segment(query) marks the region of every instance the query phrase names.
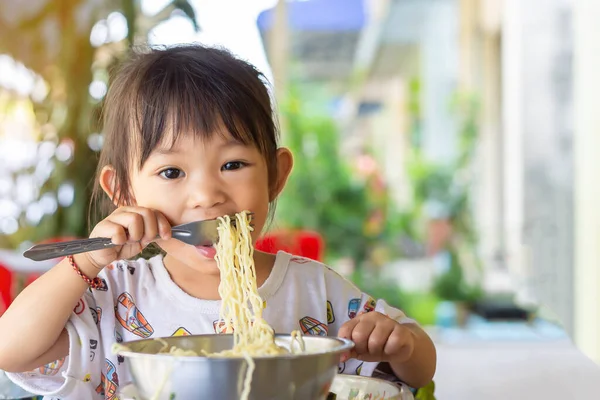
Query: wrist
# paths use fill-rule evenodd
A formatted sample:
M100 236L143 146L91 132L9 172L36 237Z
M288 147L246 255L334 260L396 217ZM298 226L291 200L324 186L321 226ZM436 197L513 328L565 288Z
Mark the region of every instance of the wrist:
M98 265L88 253L80 253L82 254L73 255L73 260L79 270L84 274L91 279L95 278L100 272L103 268L103 266Z

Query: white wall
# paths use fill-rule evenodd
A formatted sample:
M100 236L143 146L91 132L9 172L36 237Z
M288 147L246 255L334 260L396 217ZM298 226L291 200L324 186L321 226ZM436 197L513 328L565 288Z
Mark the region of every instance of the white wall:
M513 273L522 299L537 301L552 312L570 333L574 332L573 309L574 305L573 278L574 255L573 248L573 217L572 91L571 57L572 41L570 0L505 0L503 29L503 120L505 140L504 144L506 225L505 238L508 253L507 264Z
M442 162L450 160L456 155L456 119L450 109L451 102L458 88L458 64L459 60L458 35L458 2L454 0L439 0L431 3L423 22L421 43L422 53L422 69L421 73L423 114L423 146L425 153L430 159Z
M579 347L597 362L600 362L600 181L598 177L600 170L600 26L600 2L593 0L576 0L574 8L574 24L575 28L574 57L575 142L575 207L576 211L575 230L576 241L575 296L575 339Z

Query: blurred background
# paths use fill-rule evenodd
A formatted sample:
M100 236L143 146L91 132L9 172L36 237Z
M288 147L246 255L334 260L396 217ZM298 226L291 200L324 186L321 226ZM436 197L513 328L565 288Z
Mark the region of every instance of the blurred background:
M329 263L372 295L385 298L428 327L437 341L537 341L571 338L588 357L600 362L600 228L600 186L595 178L600 166L599 112L595 108L600 98L600 5L594 0L226 0L30 0L26 2L0 0L0 313L21 289L54 263L34 263L19 255L34 243L88 236L87 214L93 174L103 139L99 115L107 88L108 70L134 44L168 45L191 42L223 46L259 67L272 82L282 129L282 144L291 147L297 162L274 221L259 247L271 251L284 249Z

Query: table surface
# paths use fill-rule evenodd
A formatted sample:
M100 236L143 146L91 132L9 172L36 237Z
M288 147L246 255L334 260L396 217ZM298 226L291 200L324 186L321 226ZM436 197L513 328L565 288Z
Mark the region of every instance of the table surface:
M600 399L600 367L581 352L559 328L551 329L548 324L530 325L528 324L501 324L476 327L468 330L448 329L432 335L436 344L438 355L438 364L435 378L436 386L436 397L440 400L539 400ZM509 334L502 338L503 331Z

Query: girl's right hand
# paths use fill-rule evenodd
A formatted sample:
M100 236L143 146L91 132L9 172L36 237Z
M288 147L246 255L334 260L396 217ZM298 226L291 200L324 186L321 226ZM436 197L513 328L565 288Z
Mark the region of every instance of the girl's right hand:
M125 206L117 209L105 219L98 223L90 234L90 238L102 237L110 238L115 247L84 253L88 261L99 270L116 260L129 258L141 252L147 245L156 240L158 236L165 241L171 237L171 227L167 219L162 213L148 208L129 206Z

